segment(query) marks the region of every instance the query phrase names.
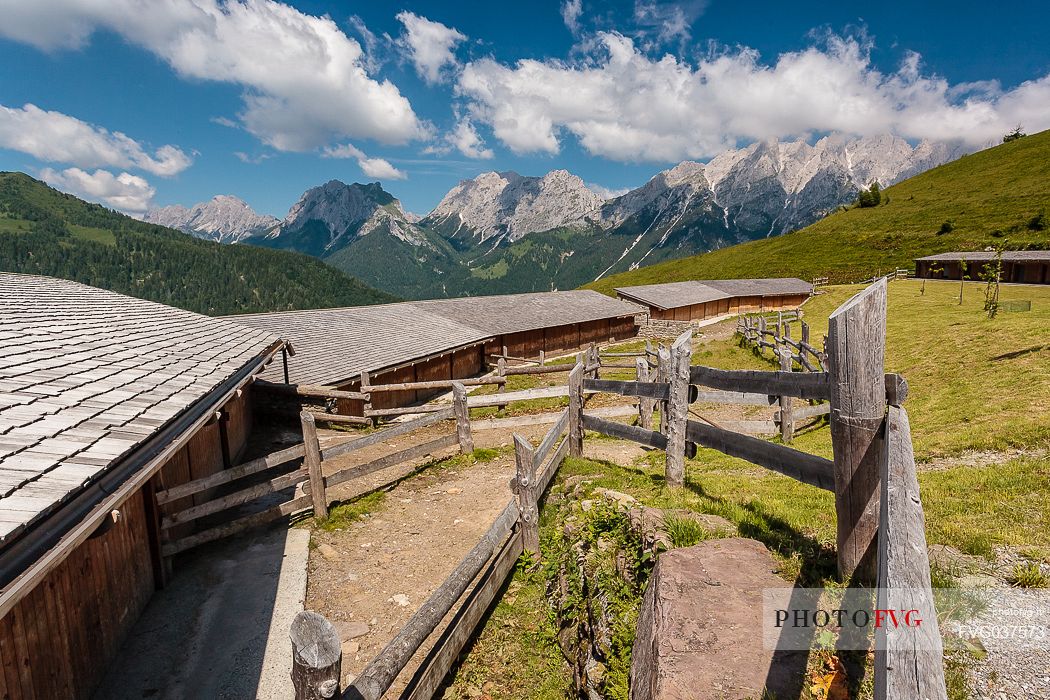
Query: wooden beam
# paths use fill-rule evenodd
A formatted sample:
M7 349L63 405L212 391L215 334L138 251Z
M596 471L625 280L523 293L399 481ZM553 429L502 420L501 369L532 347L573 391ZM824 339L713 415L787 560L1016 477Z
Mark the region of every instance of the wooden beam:
M882 428L887 406L884 365L887 291L884 277L849 300L829 316L828 351L831 413L831 432L835 463L838 569L842 581L873 582L876 574L876 540L879 512L879 461L882 450ZM799 377L821 375L799 373Z
M791 396L787 395L781 395L779 401L780 406L779 417L780 429L782 442L787 444L793 440L794 432L793 401ZM783 350L780 353L780 366L781 372L791 372L793 367L792 356L787 352ZM788 332L787 327L785 325L785 332Z
M373 384L369 386L369 393L378 393L400 391L439 389L451 389L456 382L466 386L478 386L498 384L503 384L507 381L504 377L495 377L487 377L410 382L391 384Z
M363 425L371 424L371 420L367 417L326 413L313 411L309 411L310 415L314 418L315 422L341 423Z
M830 394L828 375L824 373L804 373L745 370L724 370L701 366L693 366L690 371L690 383L728 391L751 393L776 396L787 395L798 398L814 400L827 400Z
M659 432L601 418L585 413L582 422L585 429L592 430L608 436L628 440L657 449L664 450L667 446L667 438Z
M407 422L397 424L377 432L321 450L322 460L326 460L386 441L392 438L408 434L417 430L454 418L454 408L450 406L439 411Z
M405 462L436 453L441 450L458 444L458 436L454 434L449 434L436 439L383 456L360 465L353 466L330 474L326 479L327 487L331 488L349 481Z
M517 500L524 550L531 552L534 557L538 557L540 553L538 521L539 516L538 499L534 486L536 467L535 454L529 442L520 435L513 435L515 446L516 470L515 475L515 493Z
M688 439L695 443L750 462L793 478L804 483L828 490L834 490L833 464L830 460L761 439L689 420L687 431Z
M692 330L687 330L678 337L672 345L669 382L667 438L665 469L665 483L670 486L684 486L686 439L686 428L688 417Z
M212 528L164 545L162 549L163 556L168 557L194 547L250 529L302 510L309 508L311 503L311 495L304 495L293 500L270 507L264 510Z
M567 407L561 414L558 420L548 431L535 451L534 458L536 466L539 466L546 458L560 437L568 428L570 411Z
M415 613L401 630L356 678L344 696L361 700L379 700L425 640L434 630L488 561L518 520L518 510L516 502L512 500L504 509L483 537L461 561L450 575Z
M639 402L639 426L647 429L651 429L653 412L654 400L647 398L642 398ZM643 357L636 358L636 375L638 383L649 383L650 369L647 360Z
M304 445L299 444L244 463L223 471L183 484L156 493L157 504L162 505L181 498L210 489L216 486L301 459L305 453Z
M904 408L889 406L886 422L885 448L881 461L881 495L878 537L878 609L919 610L922 621L921 626L892 629L887 624L876 629L874 697L879 700L913 697L931 700L946 700L942 642L933 598L924 517L916 473L908 416Z
M161 524L162 529L166 529L255 500L263 496L279 492L309 480L309 472L304 468L234 492L162 517Z
M297 384L284 384L271 382L257 378L254 383L255 387L276 392L311 398L328 398L358 400L368 400L368 394L363 393L338 390L328 386Z
M309 487L315 518L328 518L327 500L325 490L325 480L321 468L322 458L313 415L307 411L303 411L300 416L305 449L304 466L308 473L309 479Z
M469 410L467 404L467 397L464 385L456 381L453 385L454 407L456 420L457 434L461 454L468 454L473 452L474 446L471 430Z
M584 434L583 421L584 417L583 410L584 405L582 388L584 380L585 367L582 362L578 362L570 373L568 382L569 396L569 405L568 409L569 421L569 455L575 457L583 456L583 442Z
M705 403L743 405L770 406L778 402L778 397L764 394L723 391L697 391L693 403Z

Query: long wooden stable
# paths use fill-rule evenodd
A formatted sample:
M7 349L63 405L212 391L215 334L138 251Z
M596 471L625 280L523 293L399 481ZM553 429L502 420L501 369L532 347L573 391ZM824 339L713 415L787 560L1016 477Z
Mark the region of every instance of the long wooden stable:
M145 606L167 576L159 525L162 514L208 496L202 493L158 507L154 492L220 471L242 455L252 427L251 381L283 347L283 341L271 334L73 283L48 278L0 274L0 310L4 317L9 363L0 369L0 421L5 425L0 456L0 519L3 534L0 540L0 698L89 698Z
M645 305L652 320L688 322L744 313L773 311L798 308L812 293L812 285L796 278L778 278L772 279L714 280L690 281L617 288L617 295L623 300Z
M982 280L985 266L994 261L997 253L990 251L972 251L944 253L918 258L914 261L916 266L915 276L920 278L961 280L965 277L974 280ZM1002 269L999 281L1011 283L1036 284L1050 284L1050 251L1003 251L1002 256Z

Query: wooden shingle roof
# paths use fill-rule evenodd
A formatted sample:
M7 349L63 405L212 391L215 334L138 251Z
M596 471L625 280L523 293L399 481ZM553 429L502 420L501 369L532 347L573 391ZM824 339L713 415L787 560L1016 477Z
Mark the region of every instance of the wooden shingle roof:
M289 360L289 379L294 383L337 385L354 379L362 372L374 372L477 343L498 335L637 314L645 309L593 291L575 290L560 292L534 293L417 301L370 306L243 315L226 317L236 322L276 333L289 340L296 354ZM283 370L274 363L264 375L268 380L283 381Z
M752 279L697 280L616 288L616 292L623 297L663 310L737 297L762 296L786 296L807 295L812 293L812 284L797 278L760 278Z
M994 260L996 253L992 251L971 251L969 252L948 252L917 258L916 261L955 262L965 260L969 262L985 262ZM1020 263L1050 263L1050 251L1030 250L1032 251L1003 251L1002 258L1003 262Z
M72 496L249 363L264 361L281 347L280 338L268 332L64 280L0 272L0 469L0 544Z

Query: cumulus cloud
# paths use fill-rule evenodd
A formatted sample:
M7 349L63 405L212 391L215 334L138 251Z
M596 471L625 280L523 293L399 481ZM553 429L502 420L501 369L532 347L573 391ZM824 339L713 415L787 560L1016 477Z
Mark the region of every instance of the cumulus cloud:
M596 183L586 182L585 184L588 189L607 200L615 198L623 195L630 191L631 188L609 188Z
M583 11L582 4L582 0L564 0L561 6L561 15L565 25L574 36L579 32L580 28L579 20Z
M745 48L717 53L692 64L667 54L655 60L639 49L632 39L616 33L599 33L597 51L576 62L522 60L511 67L488 58L465 65L455 86L473 120L490 126L496 138L517 153L557 153L565 136L573 135L588 152L615 160L664 162L709 157L737 144L767 138L806 137L816 132L836 131L858 135L892 133L906 138L958 142L975 147L988 145L1019 122L1032 131L1050 127L1050 74L1007 90L989 82L953 87L945 79L923 73L919 55L909 54L895 72L883 73L870 62L869 47L855 38L830 36L821 45L779 55L773 63L764 63L756 51Z
M457 45L468 37L453 28L407 11L402 11L396 17L404 26L405 30L399 41L408 58L413 64L420 77L428 84L436 84L444 81L447 77L447 71L442 70L447 66L453 67L459 65L454 52Z
M370 158L359 149L349 143L325 148L322 152L322 156L326 158L345 159L355 159L362 172L369 177L384 180L401 180L407 178L407 174L393 166L389 161L381 158Z
M458 122L455 127L438 141L429 145L422 150L424 154L446 155L455 150L467 158L476 159L490 159L495 157L494 152L485 143L470 120L457 115Z
M42 169L39 174L41 179L57 189L75 194L85 199L97 202L128 213L139 214L149 209L156 191L144 178L124 172L117 175L101 168L90 173L75 167L59 171L49 168Z
M427 136L429 130L394 84L369 77L362 45L342 32L331 18L312 16L272 0L174 0L146 3L136 0L53 0L31 3L18 0L0 0L0 35L48 50L80 48L99 30L111 31L159 56L184 78L224 82L244 86L243 108L238 117L245 129L267 144L283 151L308 151L343 138L370 138L386 143L402 143Z
M0 147L25 153L42 161L66 163L82 167L97 167L136 168L159 176L170 177L184 170L192 164L192 158L175 146L165 145L151 153L139 142L120 132L112 132L57 111L46 111L32 104L27 104L20 108L10 108L0 104Z

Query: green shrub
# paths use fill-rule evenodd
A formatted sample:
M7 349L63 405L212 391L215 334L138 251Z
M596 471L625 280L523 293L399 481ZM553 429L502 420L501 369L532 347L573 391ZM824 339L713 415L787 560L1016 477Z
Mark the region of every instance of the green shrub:
M956 228L954 220L947 220L942 223L940 228L937 233L940 235L952 232Z
M1012 572L1007 578L1008 583L1016 587L1027 588L1047 588L1050 584L1050 578L1042 570L1038 563L1034 562L1018 563L1014 568Z
M1042 231L1047 229L1050 224L1047 219L1045 211L1041 210L1038 214L1029 220L1027 224L1027 229L1034 231Z
M670 540L672 546L676 548L692 546L706 539L708 534L705 528L695 519L671 513L664 516L664 528Z

